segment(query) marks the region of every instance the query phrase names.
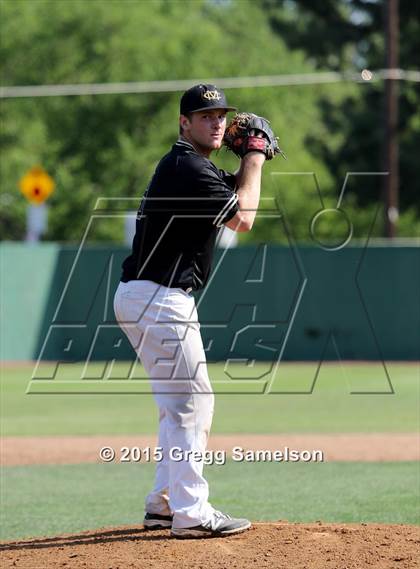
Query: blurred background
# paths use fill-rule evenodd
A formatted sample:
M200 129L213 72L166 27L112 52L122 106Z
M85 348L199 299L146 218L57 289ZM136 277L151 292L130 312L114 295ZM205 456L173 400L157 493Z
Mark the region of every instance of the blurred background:
M420 51L420 4L409 0L142 0L60 0L1 0L0 31L1 77L1 166L0 229L3 277L2 298L4 329L2 346L4 359L32 359L38 356L51 323L85 323L102 291L107 299L118 280L120 263L128 251L136 208L158 161L177 138L179 97L188 86L206 79L224 88L232 105L268 117L289 160L274 160L265 165L261 209L252 233L242 234L228 264L233 274L245 266L255 272L269 259L278 272L265 276L272 289L258 289L255 278L243 277L259 301L281 294L278 313L261 315L260 320L274 319L292 326L291 316L304 283L314 284L314 293L306 286L307 307L300 305L300 312L305 314L294 348L288 356L293 359L316 359L332 334L341 335L345 359L380 359L382 355L402 359L417 359L420 213L419 184L420 100L418 55ZM213 158L219 167L235 170L237 159L222 150ZM210 318L221 288L202 302L202 319ZM376 347L367 348L362 331L383 329ZM112 309L99 301L102 322L113 321ZM369 311L354 286L355 277L364 285ZM313 311L327 294L333 300L328 310ZM346 317L340 292L351 280L353 289L345 297ZM62 337L49 356L54 359L64 349ZM332 214L320 216L314 231L313 217L325 208ZM347 324L360 307L360 325ZM228 307L218 319L232 320ZM325 276L335 289L325 290ZM262 359L277 355L260 352ZM338 206L346 215L335 215ZM83 255L76 256L82 242ZM31 310L31 322L24 316ZM225 357L220 349L216 359Z

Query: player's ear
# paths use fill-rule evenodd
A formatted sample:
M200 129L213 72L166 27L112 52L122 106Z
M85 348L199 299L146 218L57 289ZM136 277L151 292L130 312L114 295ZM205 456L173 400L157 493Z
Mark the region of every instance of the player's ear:
M190 119L188 116L184 115L180 115L179 121L180 129L181 132L186 129L190 126Z

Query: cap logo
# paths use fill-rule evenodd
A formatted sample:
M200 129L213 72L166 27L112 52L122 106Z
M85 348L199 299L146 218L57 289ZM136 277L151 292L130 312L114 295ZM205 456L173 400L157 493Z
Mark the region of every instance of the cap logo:
M221 95L220 94L217 90L212 90L214 91L206 91L203 95L202 94L203 98L210 100L217 100L217 101L221 99Z

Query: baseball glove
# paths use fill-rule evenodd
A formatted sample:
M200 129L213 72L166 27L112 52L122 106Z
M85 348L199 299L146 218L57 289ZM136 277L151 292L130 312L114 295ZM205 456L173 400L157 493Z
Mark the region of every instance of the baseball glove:
M285 155L278 145L278 140L271 128L268 120L251 113L237 113L233 118L227 127L224 136L223 142L226 147L241 158L249 152L254 151L262 152L265 156L267 160L271 160L276 154L280 154L286 159Z

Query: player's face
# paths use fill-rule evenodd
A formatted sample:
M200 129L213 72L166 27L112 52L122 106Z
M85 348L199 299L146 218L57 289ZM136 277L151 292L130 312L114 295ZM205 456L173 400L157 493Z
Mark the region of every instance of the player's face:
M184 129L183 136L192 143L199 150L205 155L209 155L211 151L218 149L221 147L226 125L226 111L222 109L213 109L211 110L192 112L190 120L186 119L181 123Z

